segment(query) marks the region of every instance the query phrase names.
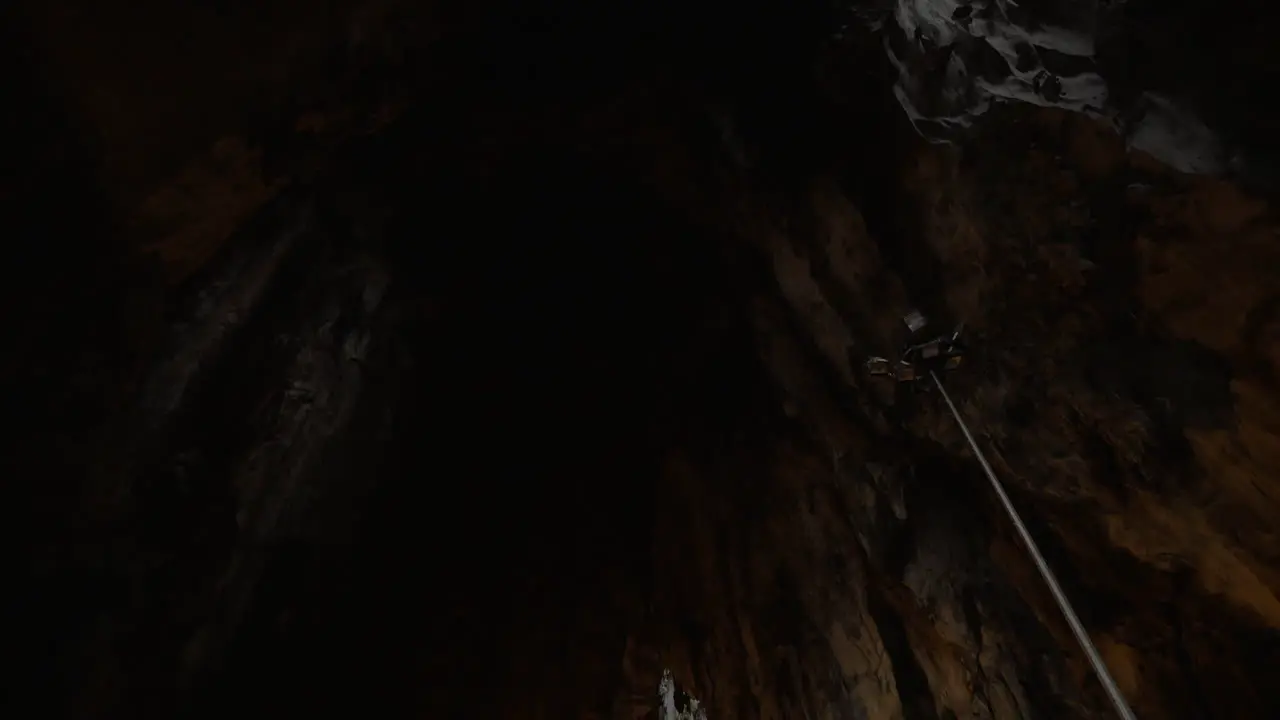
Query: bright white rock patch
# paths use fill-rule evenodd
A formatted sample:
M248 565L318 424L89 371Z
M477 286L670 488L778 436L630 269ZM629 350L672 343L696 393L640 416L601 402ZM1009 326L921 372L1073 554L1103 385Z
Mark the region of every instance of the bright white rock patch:
M1076 4L1068 0L1040 5L1036 13L1014 0L893 0L892 12L866 21L883 36L885 50L899 77L893 93L915 128L924 137L935 142L951 142L999 102L1016 102L1068 110L1106 121L1124 135L1130 147L1142 150L1180 171L1215 175L1227 170L1228 155L1220 139L1193 114L1168 98L1145 93L1134 107L1118 108L1112 104L1108 87L1095 65L1096 6Z
M659 720L707 720L706 712L701 708L698 700L678 691L670 670L664 670L658 689L659 701Z

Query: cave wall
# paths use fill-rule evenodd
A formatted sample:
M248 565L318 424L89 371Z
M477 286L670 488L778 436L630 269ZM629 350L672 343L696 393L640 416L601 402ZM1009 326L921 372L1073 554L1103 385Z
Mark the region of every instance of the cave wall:
M168 327L191 320L179 285L210 262L250 221L273 212L266 204L288 183L307 178L337 140L378 125L395 105L399 40L415 31L413 12L387 21L391 3L329 3L322 6L273 3L246 10L224 4L178 7L160 3L115 7L73 1L52 3L9 3L0 11L6 102L0 215L16 242L2 301L11 331L1 381L12 420L4 461L6 526L13 529L18 557L11 636L15 654L30 658L14 681L17 686L46 689L56 698L98 693L84 687L80 666L98 653L93 635L106 636L121 595L118 567L155 561L133 555L127 498L142 459L138 446L163 447L166 413L156 413L145 386L160 375L180 388L219 333L208 333L176 358L169 356L184 336ZM371 65L385 71L373 89L361 81ZM134 674L129 667L107 678Z
M781 232L766 240L781 289L810 354L772 362L780 381L835 467L851 454L860 465L875 455L864 435L903 425L913 434L906 456L965 455L962 438L936 397L897 403L859 374L849 357L896 345L888 326L866 318L897 318L905 308L903 289L946 319L964 319L975 343L969 368L951 381L963 411L985 442L1137 712L1158 716L1267 715L1275 634L1273 561L1264 519L1273 512L1265 479L1276 474L1267 439L1274 394L1265 331L1274 283L1274 218L1264 202L1221 182L1178 175L1141 156L1126 156L1116 136L1076 115L1009 110L978 139L958 149L923 147L901 166L902 217L876 220L896 238L873 238L851 201L825 181L809 192L811 220L789 225L816 228L805 240ZM902 614L923 613L923 631L962 656L950 674L936 658L948 655L917 634L912 645L935 697L934 711L976 712L1088 715L1100 706L1069 636L976 479L952 466L945 481L929 480L939 467L921 459L904 485L906 518L919 506L922 526L907 522L908 551L864 537L880 516L867 509L890 502L866 489L885 469L867 464L860 493L842 505L862 509L859 539L873 566L889 561L888 584L907 598ZM1022 601L1002 594L965 598L970 588L1001 584L1002 575ZM1225 670L1223 657L1249 658L1244 676ZM940 498L959 480L969 501ZM1016 619L987 619L982 611L999 605ZM1028 669L1038 653L1062 665ZM816 356L826 369L826 383L812 380ZM992 638L1018 637L1016 650ZM827 642L839 648L843 637L833 630ZM937 540L958 525L957 538ZM1057 696L1057 707L1035 706Z
M1176 175L1087 120L1057 112L1009 108L960 148L917 141L867 58L837 44L812 75L803 32L770 34L769 12L742 18L712 48L719 60L690 72L716 11L678 23L634 12L645 30L686 29L661 53L640 33L609 39L565 25L548 41L535 14L504 20L462 9L415 35L405 61L393 36L352 60L350 13L370 12L397 29L413 24L368 5L335 4L303 23L287 3L267 8L242 58L232 16L189 14L171 22L209 34L192 46L202 68L154 63L177 33L108 62L133 20L50 5L28 57L58 56L47 84L31 83L26 133L47 117L69 118L37 150L79 138L58 164L32 152L26 225L104 239L67 266L54 245L38 267L59 278L36 297L71 301L66 310L33 310L15 366L33 378L20 404L40 408L49 387L69 398L37 415L23 459L90 482L35 485L10 507L32 509L30 596L21 595L33 688L52 684L70 716L367 710L449 717L650 717L664 668L715 717L1084 717L1108 713L1104 698L936 396L901 397L861 374L860 359L898 346L900 315L913 304L970 328L974 352L950 386L1141 717L1271 716L1280 608L1273 528L1277 451L1275 217L1268 203L1224 182ZM137 78L152 68L170 100L159 108ZM619 58L644 51L652 65L624 72ZM93 210L72 219L49 196Z
M17 4L10 10L11 30L31 72L88 144L84 158L116 221L134 246L160 253L165 270L180 278L207 260L220 242L278 189L282 170L298 175L305 166L282 166L277 157L262 157L269 138L275 155L300 143L281 140L295 134L317 145L343 130L355 131L394 104L393 76L374 89L359 75L375 65L384 70L404 60L404 38L430 36L421 26L430 8L412 8L403 3L343 1L307 5L280 0L243 8L224 3L178 6L166 3L135 4L126 9L69 0L52 3ZM334 107L337 96L346 107Z

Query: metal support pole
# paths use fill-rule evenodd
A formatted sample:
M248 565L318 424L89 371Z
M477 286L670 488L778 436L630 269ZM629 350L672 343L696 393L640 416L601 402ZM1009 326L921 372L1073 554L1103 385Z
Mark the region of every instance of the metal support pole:
M1137 720L1107 668L1090 637L1078 618L1066 596L987 460L936 373L931 371L930 376L940 391L950 411L957 422L992 486L1057 603L1071 630L1088 659L1119 716L1124 720Z

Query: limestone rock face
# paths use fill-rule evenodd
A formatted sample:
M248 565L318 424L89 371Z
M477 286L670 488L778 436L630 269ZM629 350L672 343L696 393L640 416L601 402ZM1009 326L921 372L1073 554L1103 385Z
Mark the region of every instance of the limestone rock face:
M1274 61L1267 59L1274 35L1263 8L1250 0L1237 0L1212 6L1192 4L1177 6L1143 0L1084 2L980 0L902 0L859 10L860 24L883 36L885 51L896 72L895 97L923 136L943 141L960 136L995 106L1010 102L1073 110L1110 125L1134 147L1183 172L1233 177L1244 183L1274 186L1276 159L1268 140L1278 118L1268 110L1252 111L1257 88L1271 86L1278 78Z
M947 384L1139 717L1280 717L1280 547L1273 520L1280 511L1280 223L1257 183L1179 172L1087 112L998 102L947 145L926 143L903 110L881 36L831 37L841 18L813 8L629 7L608 35L603 10L332 4L321 18L270 2L254 50L229 65L172 62L162 75L208 104L174 109L141 92L110 103L92 92L173 56L163 43L112 71L95 24L66 2L20 16L39 32L23 52L58 82L26 82L15 146L21 172L3 212L29 238L63 231L84 245L31 244L12 292L14 352L5 358L11 407L22 412L6 498L23 550L13 643L51 715L148 717L337 712L460 718L1076 718L1112 711L936 391L906 392L864 372L863 359L901 347L903 313L917 307L942 327L964 321L971 351ZM214 51L240 20L194 14L173 27L204 27ZM1224 110L1205 122L1222 136L1243 137L1244 121ZM160 115L173 133L143 143Z

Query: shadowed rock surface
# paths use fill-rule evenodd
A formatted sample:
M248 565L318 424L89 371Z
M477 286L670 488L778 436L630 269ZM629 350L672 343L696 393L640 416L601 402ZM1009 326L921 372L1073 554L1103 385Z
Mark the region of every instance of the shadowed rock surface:
M129 13L63 0L6 8L6 84L13 94L2 211L18 253L6 292L11 340L2 375L13 418L4 503L20 558L9 616L15 683L50 717L180 717L337 712L456 718L657 718L668 695L693 695L708 718L1065 718L1110 716L1111 709L938 396L901 394L862 372L861 359L901 345L900 316L918 306L939 323L966 322L972 351L948 384L1139 717L1280 717L1280 299L1280 222L1262 175L1195 176L1139 150L1103 116L1040 103L994 103L948 145L928 144L902 106L904 76L884 51L901 40L850 21L881 11L800 4L527 8L369 1L176 9L145 3ZM1103 11L1109 51L1089 60L1113 97L1174 96L1258 168L1273 124L1224 85L1152 70L1172 29L1193 21L1130 2ZM1263 78L1276 64L1228 12L1239 48L1222 62ZM1083 23L1024 2L1019 28Z

